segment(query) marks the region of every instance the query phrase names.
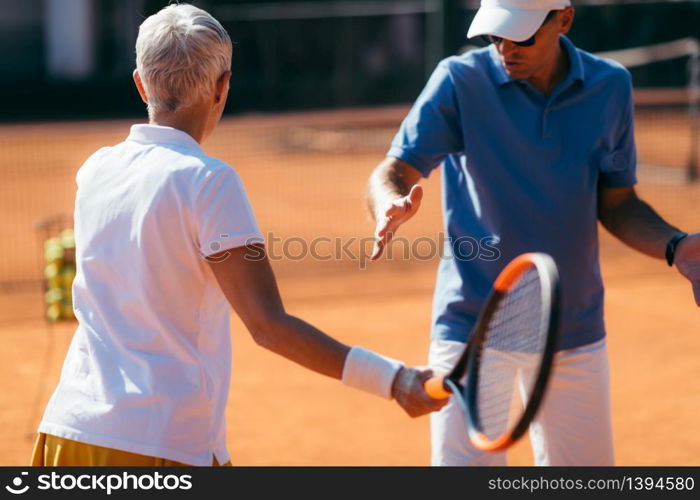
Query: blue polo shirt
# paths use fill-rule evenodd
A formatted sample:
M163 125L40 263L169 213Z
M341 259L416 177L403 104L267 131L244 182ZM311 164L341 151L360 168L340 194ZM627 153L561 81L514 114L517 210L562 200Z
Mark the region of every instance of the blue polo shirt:
M466 341L496 276L514 256L527 252L544 252L552 255L558 265L562 287L561 334L558 349L567 349L591 343L604 337L603 303L604 295L599 263L597 212L597 189L630 186L636 184L636 152L633 134L633 108L631 78L626 68L578 49L563 35L560 42L570 61L568 74L549 98L525 81L510 78L500 63L494 45L445 59L439 64L398 131L387 154L411 164L426 177L444 161L442 172L442 205L447 242L439 267L434 299L432 337L436 339Z

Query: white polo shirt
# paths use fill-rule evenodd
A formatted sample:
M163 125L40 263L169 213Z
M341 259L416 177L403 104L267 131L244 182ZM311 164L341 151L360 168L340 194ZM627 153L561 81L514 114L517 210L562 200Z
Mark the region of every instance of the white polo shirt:
M226 447L225 411L229 387L231 354L229 314L231 310L204 256L249 243L264 242L239 177L229 165L204 154L199 144L185 132L162 126L134 125L125 142L95 152L78 171L75 216L77 272L73 287L74 307L79 323L63 365L60 381L47 407L38 431L77 441L202 466L211 465L214 455L220 464L230 460Z

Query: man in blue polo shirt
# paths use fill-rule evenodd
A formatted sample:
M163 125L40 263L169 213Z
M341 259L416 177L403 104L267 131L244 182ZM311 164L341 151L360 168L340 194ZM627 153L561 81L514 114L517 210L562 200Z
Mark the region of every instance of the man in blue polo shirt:
M636 154L633 132L633 106L630 74L621 66L577 49L565 35L573 23L574 11L569 0L483 0L467 36L485 36L490 46L441 61L401 126L384 161L374 171L369 181L368 203L377 223L373 259L378 259L398 227L418 210L423 193L418 181L444 162L442 171L444 224L448 234L447 257L441 261L434 298L430 365L437 371L448 372L457 360L495 277L511 259L522 253L537 251L552 254L559 267L562 285L562 330L548 397L530 431L535 463L542 465L612 465L614 461L610 415L609 380L603 316L603 286L599 266L597 220L630 247L673 264L691 281L696 301L700 306L700 233L687 235L664 221L634 193ZM450 403L431 417L434 465L504 465L505 453L480 453L469 444L464 420L457 405ZM465 239L481 241L497 250L485 252L484 258L475 258Z

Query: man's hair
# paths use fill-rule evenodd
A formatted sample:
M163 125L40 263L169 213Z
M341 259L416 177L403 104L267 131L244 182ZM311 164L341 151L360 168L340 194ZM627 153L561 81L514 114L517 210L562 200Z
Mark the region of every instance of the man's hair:
M136 46L136 66L147 95L149 114L158 111L174 111L197 103L212 95L218 78L231 67L232 44L228 34L218 21L205 11L188 4L174 4L166 7L148 18L140 25Z

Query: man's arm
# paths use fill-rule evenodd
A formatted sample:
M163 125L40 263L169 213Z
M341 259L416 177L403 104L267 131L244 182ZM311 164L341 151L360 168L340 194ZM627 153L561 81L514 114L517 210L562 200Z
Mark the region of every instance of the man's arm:
M304 321L287 313L284 309L275 278L262 244L228 250L209 258L209 264L228 301L242 320L256 342L263 347L316 372L342 380L351 348L330 337ZM440 408L445 401L435 401L423 391L423 383L430 375L430 370L420 371L409 368L401 368L391 383L391 394L410 416L418 416Z
M656 213L652 207L638 197L633 187L601 188L599 192L598 209L598 218L607 230L627 245L649 256L661 259L665 257L667 242L682 231L667 223ZM674 262L680 273L690 280L693 287L696 302L700 307L700 233L694 233L681 240L676 249Z
M663 220L649 205L638 197L633 187L625 187L621 188L602 188L599 193L598 208L598 218L607 230L627 245L645 254L655 258L663 259L665 255L666 244L673 236L681 231Z
M419 209L423 194L422 188L418 183L422 176L420 172L408 163L393 157L388 157L375 168L370 177L367 192L367 202L370 213L376 222L375 239L371 260L378 259L400 225L410 219Z

